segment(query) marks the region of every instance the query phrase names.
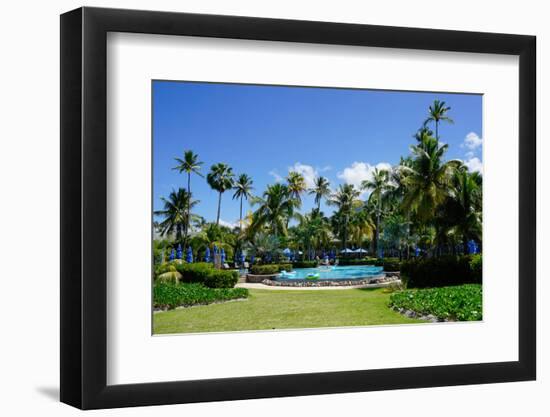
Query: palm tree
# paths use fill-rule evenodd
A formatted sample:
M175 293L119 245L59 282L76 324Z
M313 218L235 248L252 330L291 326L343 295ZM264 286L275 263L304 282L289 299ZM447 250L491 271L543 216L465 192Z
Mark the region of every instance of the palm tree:
M252 196L251 192L253 188L252 186L253 182L251 178L246 174L241 174L235 182L234 185L235 192L232 199L240 198L240 220L239 224L240 226L240 230L242 233L243 217L243 198L247 200Z
M234 175L231 167L224 163L218 163L211 166L210 171L207 175L207 181L211 188L219 192L218 201L218 205L217 214L216 225L219 225L221 207L221 203L222 195L225 191L233 187L233 181Z
M363 189L372 190L368 200L373 203L376 202L376 230L374 244L374 249L375 253L378 253L378 244L380 233L380 220L382 212L382 200L384 193L390 189L389 182L389 174L388 170L375 168L371 180L364 180L361 185Z
M370 214L367 210L363 209L352 211L352 215L350 221L350 235L354 243L357 247L361 248L364 241L372 239L375 229L375 225Z
M189 222L191 215L190 211L198 202L197 200L193 201L190 194L184 188L180 188L176 191L172 190L167 199L163 197L161 199L164 204L163 209L153 212L157 216L162 216L163 220L158 225L160 233L163 236L171 234L175 232L175 242L186 244L183 235L183 229Z
M400 165L399 169L403 171L404 176L403 181L407 189L403 199L402 206L403 210L412 212L420 221L425 223L432 219L435 211L445 200L449 195L451 178L456 169L462 165L461 161L455 160L444 162L443 157L448 148L447 144L441 145L436 138L425 136L419 144L411 147L413 158L411 163L407 165Z
M329 197L331 192L329 180L322 176L318 176L314 181L314 186L309 191L309 195L315 195L315 202L317 205L317 210L320 211L320 205L323 198Z
M190 196L191 194L190 182L191 180L191 174L194 173L201 177L204 177L200 171L203 162L198 160L198 155L189 150L186 151L184 151L184 155L183 159L179 158L174 158L178 163L178 165L172 169L176 170L180 173L187 172L187 191ZM185 226L185 235L187 238L189 226L189 222ZM189 212L189 206L188 209Z
M338 190L332 195L329 201L330 204L336 206L338 209L339 215L342 219L342 233L343 237L342 241L343 245L342 249L346 249L348 233L348 228L349 218L360 194L352 184L345 184L339 186Z
M299 207L301 204L301 194L305 192L307 189L306 183L303 175L298 172L290 171L287 177L288 189L290 197L297 200Z
M446 107L444 101L435 100L433 104L429 106L429 110L428 111L429 115L425 121L424 126L431 122L435 122L435 127L436 139L439 140L439 136L438 132L439 122L441 121L445 121L449 123L455 123L450 117L446 116L447 112L452 109L450 107Z
M258 231L261 227L265 226L269 227L270 231L277 237L287 235L287 226L289 217L293 216L294 210L297 206L297 200L291 197L289 189L286 185L278 183L277 184L269 185L262 197L256 197L251 200L253 205L259 205L258 209L254 212L251 226L248 228L253 232Z

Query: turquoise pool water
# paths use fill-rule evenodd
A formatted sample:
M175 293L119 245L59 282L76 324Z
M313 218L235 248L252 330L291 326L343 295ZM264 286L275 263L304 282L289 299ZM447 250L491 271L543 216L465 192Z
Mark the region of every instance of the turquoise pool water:
M359 279L373 277L380 275L383 271L383 267L369 266L336 266L312 268L304 268L294 269L291 274L286 273L282 273L276 278L279 280L303 280L308 278L308 275L313 274L318 275L318 280L334 280Z

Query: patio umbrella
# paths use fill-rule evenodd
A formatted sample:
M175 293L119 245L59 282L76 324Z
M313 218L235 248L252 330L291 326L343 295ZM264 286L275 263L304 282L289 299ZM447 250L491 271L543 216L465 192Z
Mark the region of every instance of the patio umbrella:
M182 259L183 252L182 249L181 244L178 244L178 246L176 252L176 258L178 259Z
M241 252L240 256L240 260L241 264L244 264L246 258L245 257L244 253Z
M172 248L170 253L169 260L172 261L175 259L175 250Z
M221 261L222 265L224 262L225 264L226 256L224 248L221 248L220 257L221 255Z
M340 252L343 253L354 253L354 250L347 248L345 249L344 249Z
M186 262L188 263L192 263L193 261L193 257L192 248L189 246L187 249Z
M285 248L283 251L283 254L286 256L291 256L289 255L293 252L288 248Z
M253 264L255 259L255 256L253 255L251 255L250 260L250 264Z
M415 249L415 257L418 257L420 253L420 250L417 246Z
M207 247L205 252L204 261L206 262L210 262L210 249L211 248Z

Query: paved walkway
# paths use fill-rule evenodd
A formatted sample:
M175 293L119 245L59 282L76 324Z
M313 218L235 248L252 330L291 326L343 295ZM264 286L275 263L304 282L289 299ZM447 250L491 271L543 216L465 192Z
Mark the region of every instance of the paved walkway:
M399 284L402 282L397 280L396 281L374 284L369 284L350 286L315 286L317 287L307 286L302 287L294 286L275 286L267 285L260 283L240 283L236 284L236 287L241 288L255 289L268 290L346 290L350 289L375 288L381 288L386 287L392 284Z

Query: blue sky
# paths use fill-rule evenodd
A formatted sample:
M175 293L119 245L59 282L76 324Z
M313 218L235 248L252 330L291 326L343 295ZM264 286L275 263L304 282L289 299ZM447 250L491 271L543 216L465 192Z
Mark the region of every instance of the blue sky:
M481 170L482 128L482 95L428 93L227 84L153 81L153 194L155 210L162 208L161 196L167 196L173 188L186 187L186 176L172 169L176 164L173 158L182 156L185 149L192 149L204 163L202 171L205 175L212 164L219 162L229 163L236 174L247 173L254 181L254 194L261 194L268 185L285 177L290 169L301 172L309 183L315 175L323 175L330 180L332 189L345 182L356 184L369 177L374 167L398 163L400 156L409 155L409 146L415 142L413 135L426 118L429 105L436 99L443 100L451 107L449 114L454 120L454 124L440 124L440 141L450 144L447 159L463 159L472 170ZM203 178L192 176L191 187L194 198L200 200L195 212L210 221L215 221L218 194L211 189ZM239 215L238 200L232 200L232 191L223 194L221 223L232 224L237 222ZM314 205L313 196L305 196L302 211L311 209ZM333 210L321 205L327 215ZM245 203L245 213L250 207Z

